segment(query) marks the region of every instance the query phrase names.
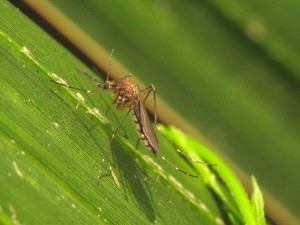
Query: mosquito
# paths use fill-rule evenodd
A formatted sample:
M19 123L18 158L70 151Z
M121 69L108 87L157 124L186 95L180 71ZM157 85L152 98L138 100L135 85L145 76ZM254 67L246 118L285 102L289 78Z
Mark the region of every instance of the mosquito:
M113 91L112 104L115 104L117 109L121 111L128 108L128 110L112 134L108 143L104 151L104 154L98 171L97 180L99 181L103 165L115 136L122 124L131 112L133 116L133 120L136 125L139 134L146 146L153 154L156 158L160 150L157 138L147 112L145 108L144 103L152 92L153 93L154 103L154 121L156 129L159 131L176 150L176 151L189 160L206 166L213 166L216 164L211 164L193 159L181 151L165 134L159 127L158 124L156 110L156 92L153 83L140 90L139 86L131 81L133 75L129 74L124 76L117 80L113 81L109 81L109 71L105 82L101 82L96 80L86 73L76 68L76 70L86 78L90 82L99 89L93 90L86 90L55 81L52 82L60 85L87 93L106 91ZM163 160L173 168L190 177L197 178L198 176L187 172L176 166L160 154L161 159ZM117 178L114 174L114 180ZM110 169L112 171L111 166Z

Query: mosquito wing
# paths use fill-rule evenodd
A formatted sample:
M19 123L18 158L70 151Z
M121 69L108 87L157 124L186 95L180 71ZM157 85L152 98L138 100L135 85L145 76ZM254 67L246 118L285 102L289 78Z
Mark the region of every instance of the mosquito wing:
M138 130L141 136L141 139L144 140L144 141L146 145L151 151L155 156L159 152L159 148L157 138L152 126L152 125L147 112L141 101L142 100L138 100L133 103L133 115L135 118L135 122L138 126Z

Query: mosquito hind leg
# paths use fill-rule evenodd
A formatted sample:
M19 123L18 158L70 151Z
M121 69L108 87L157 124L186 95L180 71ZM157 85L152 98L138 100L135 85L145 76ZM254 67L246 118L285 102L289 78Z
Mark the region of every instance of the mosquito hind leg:
M198 176L196 175L191 174L179 168L172 163L164 157L162 155L161 157L162 159L167 162L170 166L176 170L181 172L188 176L190 176L194 178L198 178Z
M146 93L146 95L143 100L143 104L145 102L151 93L151 92L153 93L154 105L154 112L155 126L158 127L156 108L156 93L155 86L152 84L151 84L145 88L140 92L145 93Z
M153 93L154 103L154 114L155 126L160 133L163 134L163 135L172 146L174 148L182 155L186 157L188 159L194 162L207 165L206 163L195 160L185 154L171 141L159 127L158 125L156 107L156 92L155 88L153 84L151 84L145 88L140 92L145 93L146 93L146 95L143 100L144 103L152 92ZM189 173L179 168L172 163L163 156L160 157L165 161L173 168L185 174L185 175L197 178L197 176Z
M157 126L158 131L163 135L176 151L183 156L189 160L193 162L201 164L206 166L213 167L211 166L215 166L218 164L212 164L200 161L192 158L186 154L175 145L167 136L161 129Z
M147 101L146 100L152 91L153 92L154 102L154 113L155 125L157 129L167 140L173 147L176 151L189 160L203 165L210 166L214 166L218 164L211 164L204 162L196 160L187 155L178 148L166 135L159 127L158 125L156 107L156 91L154 85L150 84L152 85L147 86L144 90L141 91L146 92L146 95L143 101ZM187 172L182 171L175 166L165 159L164 160L166 161L172 166L176 169L181 171L181 172L185 173Z

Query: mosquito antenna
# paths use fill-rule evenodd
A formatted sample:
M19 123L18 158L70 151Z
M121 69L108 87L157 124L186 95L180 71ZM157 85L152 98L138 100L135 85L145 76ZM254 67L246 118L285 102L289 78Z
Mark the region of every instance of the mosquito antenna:
M106 81L108 81L110 76L110 70L112 62L113 52L114 54L114 49L112 49L111 52L109 59L107 70L107 77Z

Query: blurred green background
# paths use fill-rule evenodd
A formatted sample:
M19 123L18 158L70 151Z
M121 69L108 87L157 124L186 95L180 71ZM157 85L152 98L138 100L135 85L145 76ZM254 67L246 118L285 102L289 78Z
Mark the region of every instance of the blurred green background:
M300 75L300 44L298 40L300 35L300 1L220 1L172 0L142 1L134 0L130 1L112 0L108 1L88 0L50 0L53 4L104 48L108 51L115 49L115 58L146 84L153 83L159 96L209 140L232 161L248 174L254 174L261 186L295 216L300 212L300 198L298 194L300 187L300 137L300 99L299 79Z

